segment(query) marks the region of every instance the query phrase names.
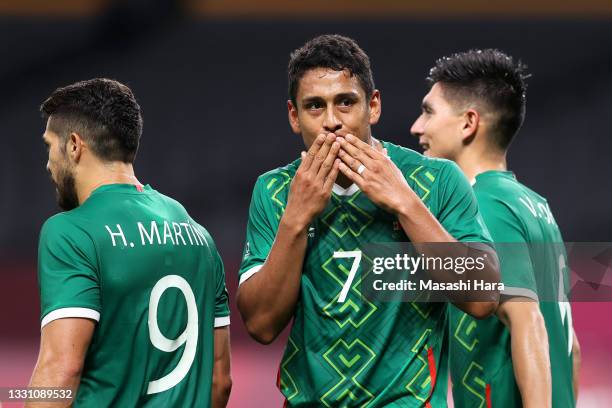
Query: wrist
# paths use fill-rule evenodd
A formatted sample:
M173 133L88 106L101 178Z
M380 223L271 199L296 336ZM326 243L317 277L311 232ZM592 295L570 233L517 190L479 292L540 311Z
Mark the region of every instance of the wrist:
M306 234L306 231L310 223L310 221L307 217L294 215L286 210L281 218L279 225L279 228L289 232L293 235L298 236L303 233Z
M415 207L419 204L419 199L413 191L411 190L399 195L399 199L392 208L392 212L399 218L409 219L414 212Z

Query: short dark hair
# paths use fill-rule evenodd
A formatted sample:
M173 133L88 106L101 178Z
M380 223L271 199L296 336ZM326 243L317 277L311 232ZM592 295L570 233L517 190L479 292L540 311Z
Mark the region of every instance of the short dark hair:
M497 122L493 125L492 134L492 140L501 150L506 150L522 125L525 116L526 96L526 84L525 80L530 76L526 74L526 66L519 61L515 62L512 57L496 49L477 49L454 54L437 60L434 67L430 70L427 81L431 87L436 83L442 84L445 97L455 102L464 102L481 101L497 115Z
M92 80L81 81L55 90L42 104L40 108L44 118L50 118L50 128L65 140L71 132L76 132L88 142L95 155L104 161L119 161L127 163L133 163L137 152L143 124L141 109L129 87L117 81L104 78L97 78Z
M358 45L355 41L345 36L328 34L316 37L291 53L288 68L289 97L295 105L300 80L307 71L316 68L329 68L337 71L348 70L352 76L356 76L368 99L372 96L374 89L374 82L369 57Z

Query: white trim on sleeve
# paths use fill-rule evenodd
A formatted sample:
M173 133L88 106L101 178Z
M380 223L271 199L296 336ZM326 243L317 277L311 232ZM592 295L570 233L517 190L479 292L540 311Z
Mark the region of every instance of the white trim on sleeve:
M42 320L41 325L41 329L46 325L51 322L58 319L65 318L86 318L94 320L98 322L100 318L100 313L92 309L79 307L68 307L54 310L48 313Z
M516 287L508 287L506 286L502 292L501 290L501 295L508 296L517 296L526 297L532 299L536 301L539 301L538 295L533 291L529 289Z
M244 282L247 280L260 270L263 266L263 264L259 264L254 266L245 272L240 276L239 282L239 286Z
M216 317L214 320L214 326L215 328L222 327L230 325L230 316L228 315L229 316L220 317Z

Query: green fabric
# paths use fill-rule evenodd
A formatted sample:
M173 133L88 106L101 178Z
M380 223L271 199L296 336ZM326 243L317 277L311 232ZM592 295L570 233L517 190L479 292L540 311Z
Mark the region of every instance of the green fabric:
M505 285L504 297L522 296L541 300L540 307L547 328L552 372L553 408L575 407L572 383L572 362L571 347L572 339L571 312L567 303L552 302L551 288L557 288L559 276L565 280L567 271L559 267L559 258L566 258L562 237L546 200L517 181L512 172L488 171L477 176L474 190L482 216L495 243L501 266L502 281ZM515 380L511 356L510 332L495 316L478 321L454 307L450 308L450 367L453 386L453 397L456 407L487 407L487 388L492 407L522 407L521 396ZM531 245L506 245L505 243L522 243Z
M311 224L302 274L300 299L296 307L292 329L280 367L280 388L290 406L335 407L421 407L428 399L433 407L446 406L447 376L447 303L389 303L369 301L361 296L359 283L362 278L361 272L368 261L365 255L344 303L338 302L340 292L348 277L354 258L333 258L334 251L357 251L363 244L408 241L396 218L375 205L357 189L341 195L337 187L325 209ZM391 160L399 167L411 188L418 194L433 214L454 237L462 241L490 242L490 238L484 228L471 187L457 166L450 161L427 158L413 151L384 142ZM250 207L243 262L240 269L241 281L245 280L265 262L274 240L287 201L290 183L300 163L299 159L286 166L263 174L256 182ZM434 385L430 374L431 370L437 372Z
M187 406L210 406L213 359L213 329L216 317L219 326L229 315L229 311L223 264L208 232L192 220L181 205L147 186L141 192L132 185L115 184L99 187L79 208L50 217L42 228L39 246L39 282L41 301L41 320L59 313L67 313L66 317L85 317L69 308L82 308L99 312L100 316L86 358L80 386L74 403L74 407ZM178 338L185 330L186 342L179 341L175 351L167 352L152 344L152 340L164 336L170 340ZM149 383L161 379L172 372L176 373L178 384L166 379L158 383L170 385L168 390L148 394ZM155 297L159 302L154 319L149 320L149 309ZM184 355L185 370L175 369ZM151 331L151 324L159 328L160 334ZM157 296L152 296L154 286L158 289ZM182 286L185 295L175 285ZM187 326L188 314L192 323Z

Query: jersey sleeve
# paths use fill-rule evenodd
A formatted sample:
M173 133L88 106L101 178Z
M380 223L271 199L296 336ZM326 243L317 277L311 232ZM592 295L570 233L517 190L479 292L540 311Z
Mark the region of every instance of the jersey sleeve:
M44 224L40 234L38 257L38 269L39 287L41 302L41 328L55 319L74 317L85 318L99 321L101 310L100 285L97 270L97 252L93 241L83 228L74 224L66 215L60 214L51 218Z
M533 266L525 235L520 220L511 208L499 198L492 195L476 191L476 193L482 216L496 245L496 249L500 262L501 281L505 284L501 295L509 297L520 296L538 300L537 288Z
M454 162L446 162L444 167L441 170L437 186L438 190L438 213L437 217L439 221L449 234L459 241L466 242L482 242L486 243L491 242L491 238L479 212L478 204L475 197L471 186L461 171Z
M214 255L216 284L215 293L215 315L214 326L215 328L219 327L228 326L230 323L230 315L228 295L225 278L224 266L220 255L215 248Z
M278 227L278 221L280 214L274 210L273 204L264 184L264 178L260 177L257 181L254 188L249 210L246 235L246 241L243 253L243 258L239 272L239 284L241 284L259 271L266 260L275 238Z
M225 278L224 264L213 239L209 232L202 226L191 219L191 221L199 230L204 237L208 248L208 255L209 263L207 263L207 267L212 267L214 276L215 296L214 327L216 328L230 325L230 317L229 298Z

